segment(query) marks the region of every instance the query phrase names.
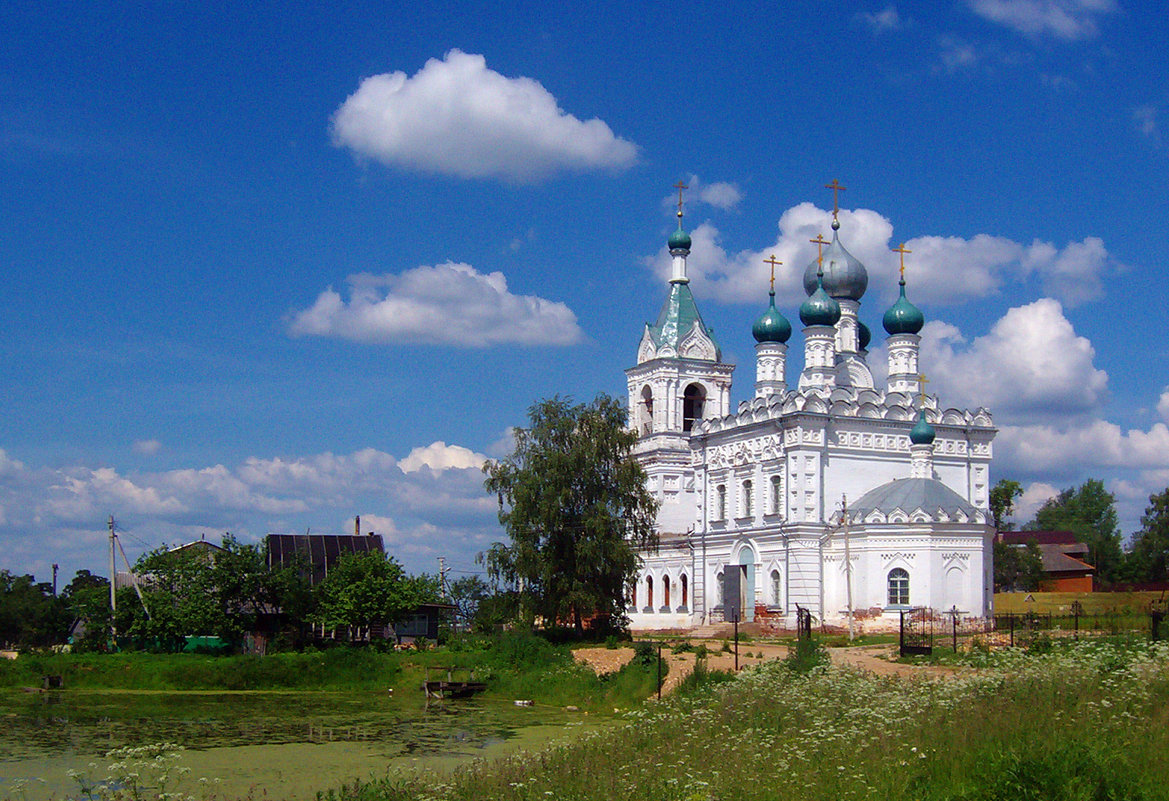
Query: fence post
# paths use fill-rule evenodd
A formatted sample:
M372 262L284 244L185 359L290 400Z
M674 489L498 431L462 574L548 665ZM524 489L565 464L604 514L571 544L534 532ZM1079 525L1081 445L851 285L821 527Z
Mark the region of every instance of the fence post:
M1008 617L1010 628L1010 647L1014 648L1014 637L1015 619L1013 614L1007 616Z

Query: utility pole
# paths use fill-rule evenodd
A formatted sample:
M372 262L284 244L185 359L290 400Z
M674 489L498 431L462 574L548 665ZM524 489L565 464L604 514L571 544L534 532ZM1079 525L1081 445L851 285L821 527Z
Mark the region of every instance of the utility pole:
M437 558L439 566L440 589L441 597L444 602L448 601L449 590L448 586L447 575L450 571L450 568L445 567L445 558L441 556Z
M114 648L116 649L116 586L115 535L115 521L111 514L108 519L109 541L109 578L111 621L110 632Z
M57 598L58 592L58 575L59 565L56 563L52 564L53 582L53 596Z

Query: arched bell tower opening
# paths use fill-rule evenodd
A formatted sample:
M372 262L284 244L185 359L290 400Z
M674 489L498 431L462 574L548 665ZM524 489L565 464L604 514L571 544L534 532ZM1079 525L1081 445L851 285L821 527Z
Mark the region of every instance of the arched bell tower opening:
M696 423L702 421L706 397L706 390L701 384L693 383L685 388L683 398L683 432L690 432L694 427Z
M644 436L651 434L654 429L654 424L653 420L654 408L653 394L651 386L647 385L643 387L641 394L641 402L639 405L639 435Z

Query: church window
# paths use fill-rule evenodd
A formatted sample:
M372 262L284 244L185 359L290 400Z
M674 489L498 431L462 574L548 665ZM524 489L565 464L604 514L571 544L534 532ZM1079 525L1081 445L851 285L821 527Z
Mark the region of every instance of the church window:
M629 607L632 609L636 609L636 595L637 597L636 580L629 583L627 592Z
M646 581L647 603L647 608L652 612L653 602L653 581L652 576L647 576Z
M899 568L894 568L888 575L888 602L889 606L909 606L909 575L906 570Z
M724 574L720 571L716 576L717 605L721 607L724 603L725 588L724 581Z
M780 514L782 509L782 495L781 476L777 475L773 475L770 479L770 514Z
M776 606L781 605L781 587L780 574L778 570L772 570L770 575L771 585L771 596L772 604Z
M716 497L715 520L725 520L726 516L726 485L718 485L716 488Z
M683 573L680 577L681 603L681 607L684 609L688 608L688 583L687 576Z
M745 480L742 485L742 490L743 504L742 508L744 517L751 517L753 514L753 485L751 480Z
M683 431L687 432L691 431L695 423L702 420L706 395L705 389L699 384L689 384L684 391L683 400Z
M662 581L663 601L663 606L668 609L670 602L670 582L668 576L664 576Z
M641 414L642 420L641 433L643 436L652 433L653 429L653 394L650 386L646 385L642 391L642 403Z

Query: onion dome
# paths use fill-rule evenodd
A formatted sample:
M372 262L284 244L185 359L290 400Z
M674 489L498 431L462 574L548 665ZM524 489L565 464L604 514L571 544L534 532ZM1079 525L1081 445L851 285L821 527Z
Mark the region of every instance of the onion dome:
M669 249L672 254L676 251L682 251L683 254L688 253L691 247L691 237L682 229L682 214L680 210L678 213L678 227L676 231L671 234L668 240L668 245Z
M866 349L871 340L871 332L867 325L858 320L858 349L862 351Z
M862 263L848 252L839 241L837 232L840 226L839 221L834 219L832 223L833 235L832 240L822 253L823 286L828 295L837 299L860 300L867 288L868 278L866 269ZM817 273L820 268L817 261L813 260L806 269L803 278L803 284L806 294L811 295L817 287Z
M827 294L824 288L822 280L823 277L821 273L817 278L817 285L814 292L800 305L799 314L801 321L807 326L833 326L840 320L841 312L839 303Z
M924 409L919 412L919 419L915 425L911 430L909 435L911 443L915 445L929 445L933 443L936 435L935 428L925 419Z
M905 292L905 282L903 277L899 282L900 290L900 295L898 299L885 313L883 317L883 325L888 334L892 335L909 333L916 334L921 330L924 324L924 317L921 311L907 300Z
M768 309L762 313L752 326L752 334L758 343L770 342L777 343L785 343L789 338L792 332L790 323L775 306L775 291L770 290L770 304Z

